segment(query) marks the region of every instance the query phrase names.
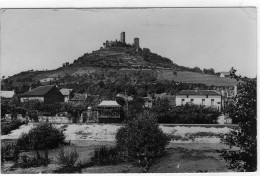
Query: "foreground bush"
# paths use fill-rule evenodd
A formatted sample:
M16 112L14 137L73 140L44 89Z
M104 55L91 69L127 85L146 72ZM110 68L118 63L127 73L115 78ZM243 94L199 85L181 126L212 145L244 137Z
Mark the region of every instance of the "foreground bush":
M128 121L124 126L119 129L116 135L116 143L118 147L122 150L126 150L130 156L137 156L143 154L159 155L162 154L166 147L169 143L170 142L170 138L168 135L164 134L157 123L157 120L152 113L146 111L136 116L132 121Z
M230 131L231 132L224 136L223 135L222 142L227 145L231 148L233 147L237 147L240 149L236 151L230 150L226 150L221 154L224 156L225 160L229 162L229 167L238 171L253 172L257 170L257 81L255 77L255 79L243 78L240 76L235 75L236 70L232 69L231 72L231 77L233 77L239 81L237 95L234 99L235 104L229 109L229 113L230 117L235 118L239 125L238 129L234 129Z
M19 138L17 144L17 146L21 149L28 149L28 148L37 150L44 149L51 149L59 147L60 144L65 143L64 140L65 140L65 136L62 131L52 126L51 124L47 123L40 123L35 127L30 130L28 134L22 134Z
M6 135L8 134L13 130L17 129L22 125L26 123L19 121L21 120L14 120L12 121L11 122L7 124L8 123L1 123L1 133L2 135Z
M109 165L114 164L121 163L125 161L125 157L124 152L120 151L121 150L117 147L113 147L109 148L105 146L104 147L98 148L95 149L95 153L93 158L91 159L93 163L93 164L102 165Z
M79 155L75 149L72 151L65 151L64 148L61 148L59 152L57 157L58 161L58 165L59 164L64 167L75 167L75 165L79 156Z

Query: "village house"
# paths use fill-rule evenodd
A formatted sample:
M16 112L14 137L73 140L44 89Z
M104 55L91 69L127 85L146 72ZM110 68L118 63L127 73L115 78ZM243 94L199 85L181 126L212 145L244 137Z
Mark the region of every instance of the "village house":
M221 110L222 108L222 98L220 93L214 90L182 90L182 91L176 94L176 105L179 106L184 105L187 103L199 105L203 105L204 106L218 108L216 109Z
M60 88L60 91L64 97L64 102L67 102L72 98L73 94L73 89L62 88L61 90Z
M230 72L222 72L220 73L220 77L223 77L221 78L225 77L229 78L230 76Z
M144 107L147 108L152 108L154 99L153 99L149 96L147 97L142 97L142 98L144 101Z
M97 106L94 108L96 109L98 113L97 114L98 121L102 123L105 122L114 123L123 121L122 120L121 112L122 108L121 105L119 105L116 101L110 100L108 101L103 101Z
M19 98L17 94L16 94L14 90L12 91L0 91L0 93L1 101L6 100L10 102L17 103L19 102Z
M63 102L64 100L64 98L62 94L59 90L55 85L49 85L47 86L40 86L25 93L20 96L21 98L21 102L24 102L30 100L38 100L42 102L47 103Z
M74 98L72 98L68 101L75 104L81 104L85 103L88 96L88 94L84 93L85 94L75 93L73 97Z

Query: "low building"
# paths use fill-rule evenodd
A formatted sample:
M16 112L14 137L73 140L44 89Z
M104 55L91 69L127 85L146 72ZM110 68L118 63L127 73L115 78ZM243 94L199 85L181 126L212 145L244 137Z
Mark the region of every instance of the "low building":
M17 103L19 102L19 98L17 94L16 94L14 90L12 91L0 91L1 102L2 100L6 100L10 102Z
M46 86L40 86L36 88L31 90L31 91L25 93L20 96L21 98L21 102L23 102L31 100L38 100L42 102L47 103L63 102L64 100L64 98L62 94L59 90L55 85L50 85Z
M204 106L218 108L216 109L221 110L222 108L222 98L220 93L214 90L182 90L182 91L176 94L176 105L179 106L184 105L187 103L199 105L203 105Z
M123 119L122 114L121 116L122 108L116 101L109 100L111 101L103 101L96 107L95 108L97 111L97 117L99 122L104 123L108 122L109 123L114 123L121 122Z
M70 99L69 102L77 104L81 104L85 103L88 96L87 94L83 94L75 93L73 97L73 98Z
M144 101L144 107L147 108L152 108L154 99L152 99L152 98L148 96L149 97L142 97Z
M220 77L230 77L230 72L221 72L220 75Z
M72 96L73 92L73 89L69 89L64 88L60 89L60 91L64 97L64 102L67 102L72 98L73 94Z

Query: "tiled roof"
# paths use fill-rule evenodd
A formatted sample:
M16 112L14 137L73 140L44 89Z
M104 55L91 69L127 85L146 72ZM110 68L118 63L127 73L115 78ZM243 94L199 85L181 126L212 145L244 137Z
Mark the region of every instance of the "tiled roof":
M60 88L60 93L61 91L62 95L67 96L69 96L71 91L74 89L70 89L62 88L61 90Z
M182 91L176 94L177 95L219 95L221 94L214 90L182 90Z
M0 97L5 98L12 98L14 96L15 92L13 91L0 91Z
M54 86L55 85L50 85L46 86L40 86L32 90L21 95L21 97L34 96L43 96L49 92Z
M110 100L108 101L103 101L97 106L101 107L99 106L113 107L122 107L115 101Z
M85 101L87 97L87 94L75 94L74 97L69 101Z

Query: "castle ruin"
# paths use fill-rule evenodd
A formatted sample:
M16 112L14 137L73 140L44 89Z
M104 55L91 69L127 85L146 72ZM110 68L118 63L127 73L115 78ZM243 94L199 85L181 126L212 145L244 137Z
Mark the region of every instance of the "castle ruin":
M110 41L106 40L105 44L104 42L103 45L105 48L112 47L134 47L138 53L140 47L139 40L140 42L139 38L134 38L134 43L130 44L127 44L125 38L125 32L121 32L120 34L120 38L119 42L117 39L114 41Z

